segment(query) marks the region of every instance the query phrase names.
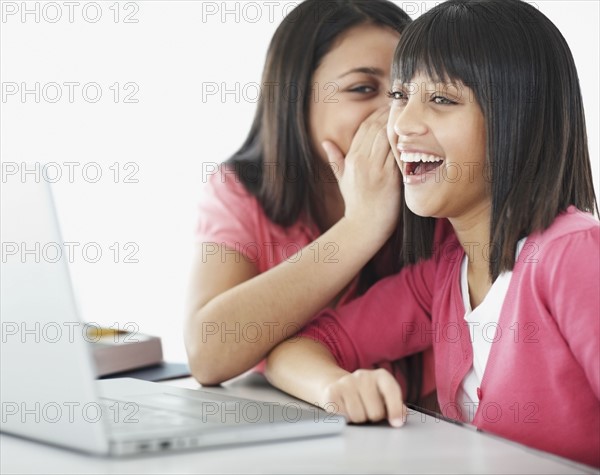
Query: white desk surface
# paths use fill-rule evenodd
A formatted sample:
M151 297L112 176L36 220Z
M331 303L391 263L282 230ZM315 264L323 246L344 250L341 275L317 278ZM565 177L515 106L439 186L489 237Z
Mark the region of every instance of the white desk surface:
M7 473L216 473L479 473L537 473L541 474L600 473L592 469L463 427L420 414L411 415L403 428L395 429L383 425L361 426L347 426L342 435L274 443L249 445L152 455L123 459L113 459L90 456L21 439L5 434L0 434L0 473ZM262 376L256 374L235 379L220 388L202 388L209 391L224 392L246 398L287 403L293 399L269 386ZM191 377L164 383L194 389L199 386Z

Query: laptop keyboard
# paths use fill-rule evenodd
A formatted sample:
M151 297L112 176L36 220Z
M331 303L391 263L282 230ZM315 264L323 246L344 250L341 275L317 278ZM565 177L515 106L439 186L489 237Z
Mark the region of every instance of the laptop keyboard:
M188 426L196 427L203 422L203 418L181 413L173 410L166 410L131 402L101 398L102 418L113 433L121 433L147 431L158 430L168 428L184 428ZM205 417L204 422L207 422Z

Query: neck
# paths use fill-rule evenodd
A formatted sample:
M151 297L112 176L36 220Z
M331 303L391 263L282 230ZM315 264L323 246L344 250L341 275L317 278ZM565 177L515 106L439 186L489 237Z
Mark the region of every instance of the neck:
M457 237L469 260L469 274L478 280L484 282L490 282L489 269L489 260L491 252L489 244L490 238L491 203L487 200L468 213L456 218L449 218Z

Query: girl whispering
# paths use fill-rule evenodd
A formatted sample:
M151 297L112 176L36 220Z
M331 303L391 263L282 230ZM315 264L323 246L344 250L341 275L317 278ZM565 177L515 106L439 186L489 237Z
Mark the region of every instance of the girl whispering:
M196 232L197 250L192 266L185 331L185 343L192 375L203 385L219 384L253 368L261 372L267 352L311 320L323 308L340 304L364 293L373 282L400 270L401 227L396 225L400 211L401 180L385 132L390 100L386 95L390 80L390 65L402 31L410 21L410 16L389 0L307 0L297 5L278 27L267 52L263 78L264 89L247 140L233 156L211 173L203 190ZM397 376L413 401L434 391L430 351L395 362L381 362ZM329 163L330 155L347 155L350 151L361 160L354 175L334 176ZM342 198L345 188L362 197L351 202Z

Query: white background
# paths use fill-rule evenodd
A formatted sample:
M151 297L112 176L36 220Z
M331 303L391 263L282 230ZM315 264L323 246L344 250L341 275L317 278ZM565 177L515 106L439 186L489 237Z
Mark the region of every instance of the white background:
M296 2L241 2L159 1L142 0L134 2L74 2L72 20L67 2L1 2L4 14L1 21L0 79L7 92L11 82L33 89L36 82L61 84L62 98L53 104L57 89L48 86L37 104L35 95L4 94L1 105L0 150L2 162L78 162L72 184L63 165L63 176L54 187L65 242L98 243L104 253L98 263L87 263L78 247L72 268L84 319L108 325L136 322L142 332L162 336L166 360L185 361L182 333L185 295L192 253L196 203L203 178L203 164L226 160L246 137L254 111L256 89L245 84L259 83L268 42L280 21ZM534 3L559 27L574 53L584 97L596 195L599 189L598 114L599 3L593 1L538 1ZM414 18L439 2L395 2ZM83 179L82 166L94 162L103 172L97 184ZM235 83L239 83L239 93L205 95L211 82L235 91ZM103 96L95 103L92 89L84 99L81 86L91 82L99 84ZM122 262L133 248L123 249L128 241L137 244L136 263ZM137 166L136 183L124 183L125 174L136 169L124 165L132 161ZM135 103L124 103L124 96L134 88L125 83L136 83ZM117 241L121 249L117 264L110 246ZM72 103L65 82L77 82ZM23 6L40 15L21 16ZM117 82L120 94L116 104L113 86ZM115 184L114 162L121 172ZM88 168L87 180L94 177L93 168Z

